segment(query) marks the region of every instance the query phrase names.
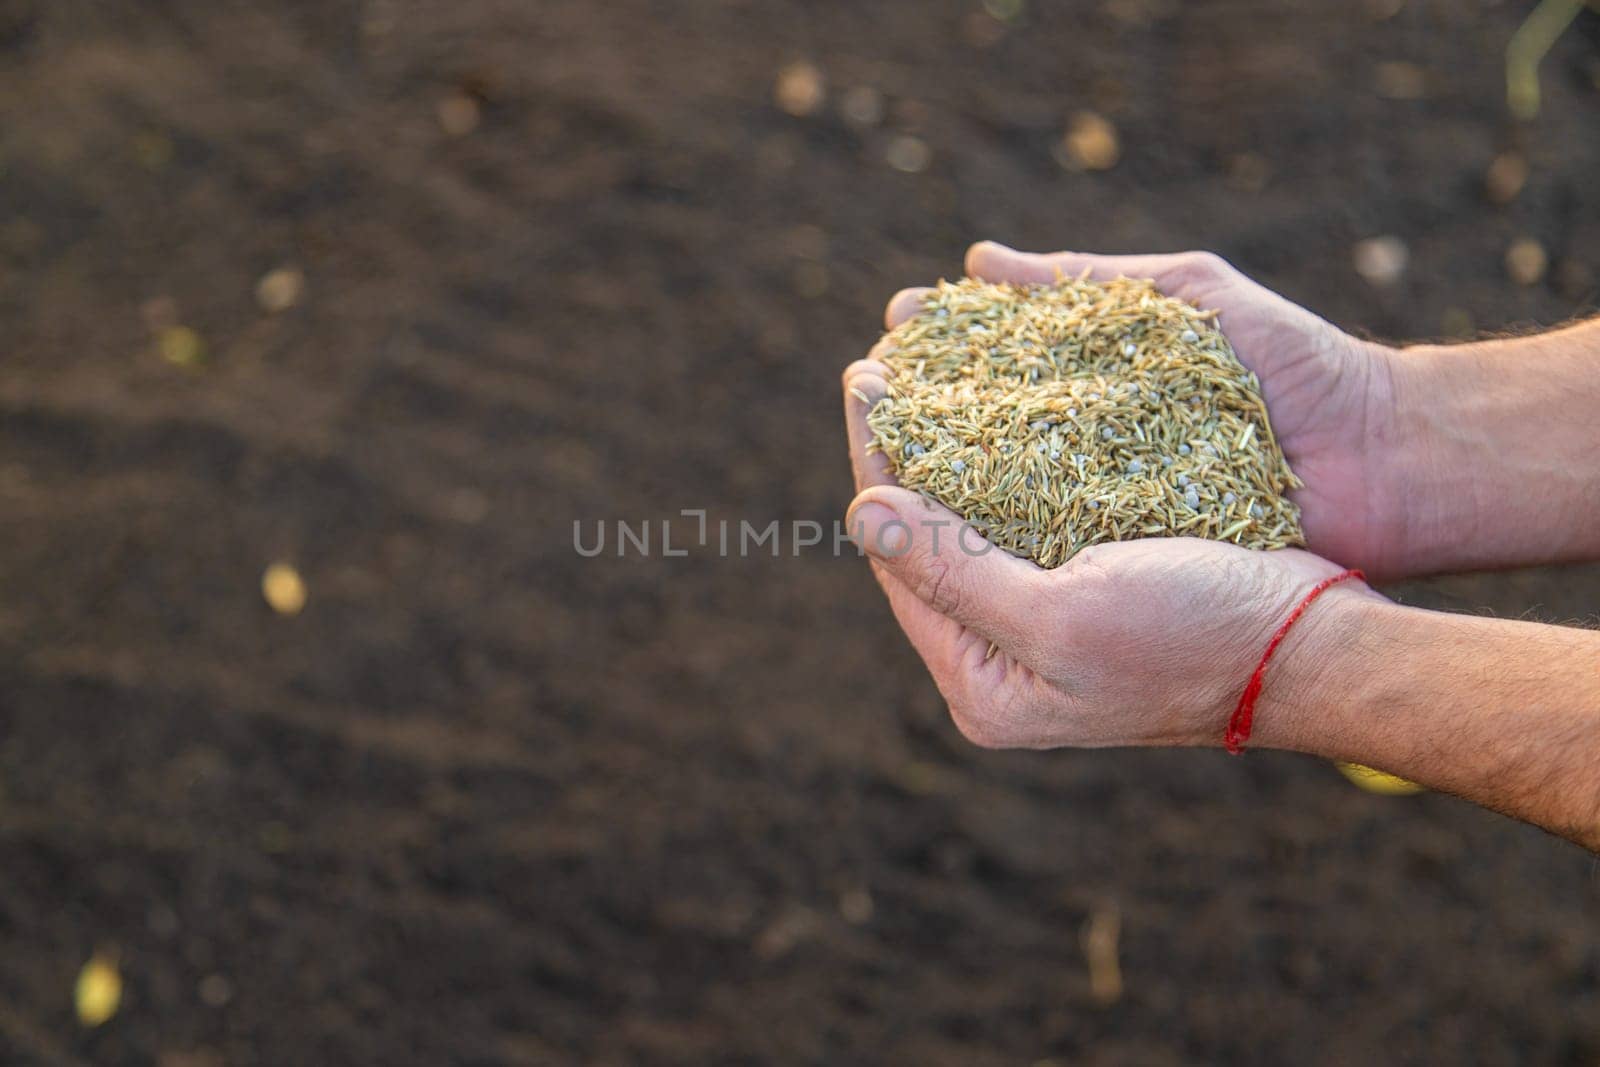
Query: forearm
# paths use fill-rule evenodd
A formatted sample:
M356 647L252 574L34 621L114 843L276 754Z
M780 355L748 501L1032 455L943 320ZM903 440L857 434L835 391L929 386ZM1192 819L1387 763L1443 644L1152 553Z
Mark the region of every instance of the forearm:
M1370 765L1534 823L1600 852L1600 635L1589 630L1430 612L1403 607L1368 593L1327 596L1282 650L1282 675L1269 681L1257 719L1256 743Z
M1404 516L1402 570L1411 574L1600 558L1600 318L1556 331L1525 338L1450 346L1418 346L1393 353L1395 410L1385 449L1397 511Z

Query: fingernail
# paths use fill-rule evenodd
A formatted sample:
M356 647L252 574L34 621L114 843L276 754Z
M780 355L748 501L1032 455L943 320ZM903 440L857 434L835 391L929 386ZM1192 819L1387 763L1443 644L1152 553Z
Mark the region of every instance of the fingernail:
M908 549L911 533L910 528L890 507L874 501L865 501L855 506L846 517L849 535L867 554L880 558L900 556Z

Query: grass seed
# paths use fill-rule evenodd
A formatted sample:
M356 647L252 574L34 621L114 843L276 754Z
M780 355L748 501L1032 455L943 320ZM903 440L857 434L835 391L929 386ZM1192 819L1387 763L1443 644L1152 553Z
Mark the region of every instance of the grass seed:
M946 504L1003 548L1052 568L1091 544L1137 537L1195 535L1265 550L1303 544L1299 510L1285 495L1299 485L1273 435L1258 381L1239 361L1211 313L1159 292L1149 280L1090 281L1085 277L1044 285L987 284L969 278L931 290L921 311L891 331L881 360L888 368L886 396L869 413L873 450L883 452L900 483Z

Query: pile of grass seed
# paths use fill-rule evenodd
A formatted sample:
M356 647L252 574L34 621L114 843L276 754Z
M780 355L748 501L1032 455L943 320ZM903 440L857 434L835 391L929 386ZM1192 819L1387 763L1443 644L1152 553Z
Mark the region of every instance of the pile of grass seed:
M1089 544L1142 537L1198 536L1266 550L1304 543L1297 509L1283 494L1299 485L1273 435L1257 379L1242 366L1210 313L1158 292L1151 281L1063 279L1052 285L995 285L967 279L938 285L920 312L891 331L879 358L888 368L888 393L869 414L874 449L884 452L900 484L941 501L1002 547L1049 567L1058 566Z

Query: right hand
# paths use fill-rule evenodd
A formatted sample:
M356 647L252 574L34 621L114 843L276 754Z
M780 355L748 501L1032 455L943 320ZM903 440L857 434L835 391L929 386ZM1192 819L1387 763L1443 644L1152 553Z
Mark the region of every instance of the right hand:
M1110 256L1071 252L1025 254L988 241L973 245L966 257L966 274L991 282L1046 283L1087 271L1092 279L1151 278L1162 292L1220 312L1218 323L1243 364L1259 377L1277 441L1305 487L1290 495L1301 508L1308 549L1346 566L1362 568L1375 580L1403 574L1407 497L1384 445L1394 436L1394 349L1352 337L1326 321L1251 281L1213 253L1193 252L1158 255ZM887 318L891 327L917 311L924 289L902 291L891 301Z

